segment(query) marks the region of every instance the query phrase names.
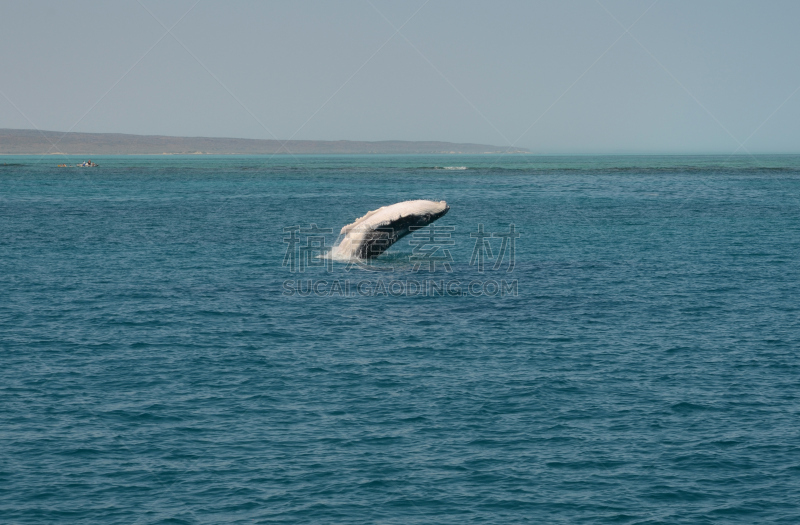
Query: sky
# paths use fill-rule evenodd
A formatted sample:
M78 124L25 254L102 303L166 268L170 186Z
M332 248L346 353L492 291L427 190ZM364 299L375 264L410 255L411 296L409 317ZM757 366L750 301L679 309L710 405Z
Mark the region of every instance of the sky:
M269 139L348 140L436 140L522 147L541 154L762 153L800 153L800 30L800 1L635 0L507 1L436 0L254 1L175 0L171 1L0 1L0 128Z

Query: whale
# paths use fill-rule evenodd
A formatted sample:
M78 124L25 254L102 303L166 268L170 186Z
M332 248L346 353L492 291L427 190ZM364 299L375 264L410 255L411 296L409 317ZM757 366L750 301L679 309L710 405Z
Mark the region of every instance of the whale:
M342 260L353 259L371 259L379 256L397 241L407 235L413 230L423 227L435 221L445 215L450 209L445 201L417 200L410 200L378 208L357 219L352 223L344 226L340 232L340 241L332 250L333 258Z

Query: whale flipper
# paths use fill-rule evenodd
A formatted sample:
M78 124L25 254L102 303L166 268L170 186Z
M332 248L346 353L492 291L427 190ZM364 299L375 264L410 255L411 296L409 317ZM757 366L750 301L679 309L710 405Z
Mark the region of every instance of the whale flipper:
M332 255L338 259L370 259L378 256L398 240L408 234L412 228L422 227L433 222L446 214L450 209L445 201L413 200L385 206L369 212L354 222L343 227L340 233L344 236L340 243L333 249Z

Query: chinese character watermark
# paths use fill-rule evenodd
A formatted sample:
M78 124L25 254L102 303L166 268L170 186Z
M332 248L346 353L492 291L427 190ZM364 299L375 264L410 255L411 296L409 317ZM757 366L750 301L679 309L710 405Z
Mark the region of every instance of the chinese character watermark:
M501 277L466 281L451 276L447 279L434 279L432 274L453 274L457 264L452 251L456 241L453 234L455 227L430 225L396 231L390 228L382 228L358 233L351 246L353 253L359 255L341 260L348 263L343 271L348 272L354 268L374 272L393 272L395 267L375 260L400 238L408 234L411 252L408 256L409 272L415 274L422 272L432 276L427 278L398 280L368 279L297 279L284 281L284 295L301 296L338 296L347 297L370 296L438 296L512 296L518 294L518 280ZM323 269L330 273L333 269L332 249L342 247L341 243L334 246L327 242L334 229L321 227L311 222L307 228L296 225L283 228L286 250L282 264L291 273L303 273L310 269ZM469 233L474 245L467 266L476 269L478 273L504 271L505 276L514 271L516 264L516 240L522 236L513 223L508 225L508 230L487 231L484 224L478 224L477 230Z
M451 233L456 229L452 226L437 226L433 224L421 228L412 227L412 240L408 241L413 248L409 260L414 263L413 272L419 271L423 265L427 265L427 272L436 272L436 265L438 261L447 273L452 272L453 259L449 250L441 247L454 245L456 241L451 238Z
M516 239L520 238L521 234L515 229L515 225L513 223L509 225L509 232L495 232L489 233L485 232L483 223L478 225L478 231L470 233L470 237L475 238L475 243L469 265L476 266L479 273L483 273L485 269L485 262L488 258L489 261L494 260L494 264L492 268L495 271L500 269L507 253L509 254L509 260L506 272L512 272L515 266L516 260ZM491 238L501 238L502 242L498 253L496 257L492 254Z
M316 223L311 223L307 229L297 226L284 227L282 232L289 233L289 237L284 237L284 242L288 244L282 265L289 268L290 273L302 273L308 268L321 268L332 269L332 260L327 256L330 248L327 244L325 235L333 232L332 228L319 228ZM304 237L301 241L300 235Z

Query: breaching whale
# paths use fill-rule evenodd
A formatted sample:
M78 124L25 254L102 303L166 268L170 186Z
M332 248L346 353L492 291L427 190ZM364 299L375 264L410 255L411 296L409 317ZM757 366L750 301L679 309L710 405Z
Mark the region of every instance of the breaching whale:
M354 222L343 227L340 234L344 236L339 244L333 248L331 255L336 259L370 259L378 256L398 240L406 235L415 227L422 227L433 222L446 214L450 209L445 201L415 200L410 200L379 208L368 213Z

